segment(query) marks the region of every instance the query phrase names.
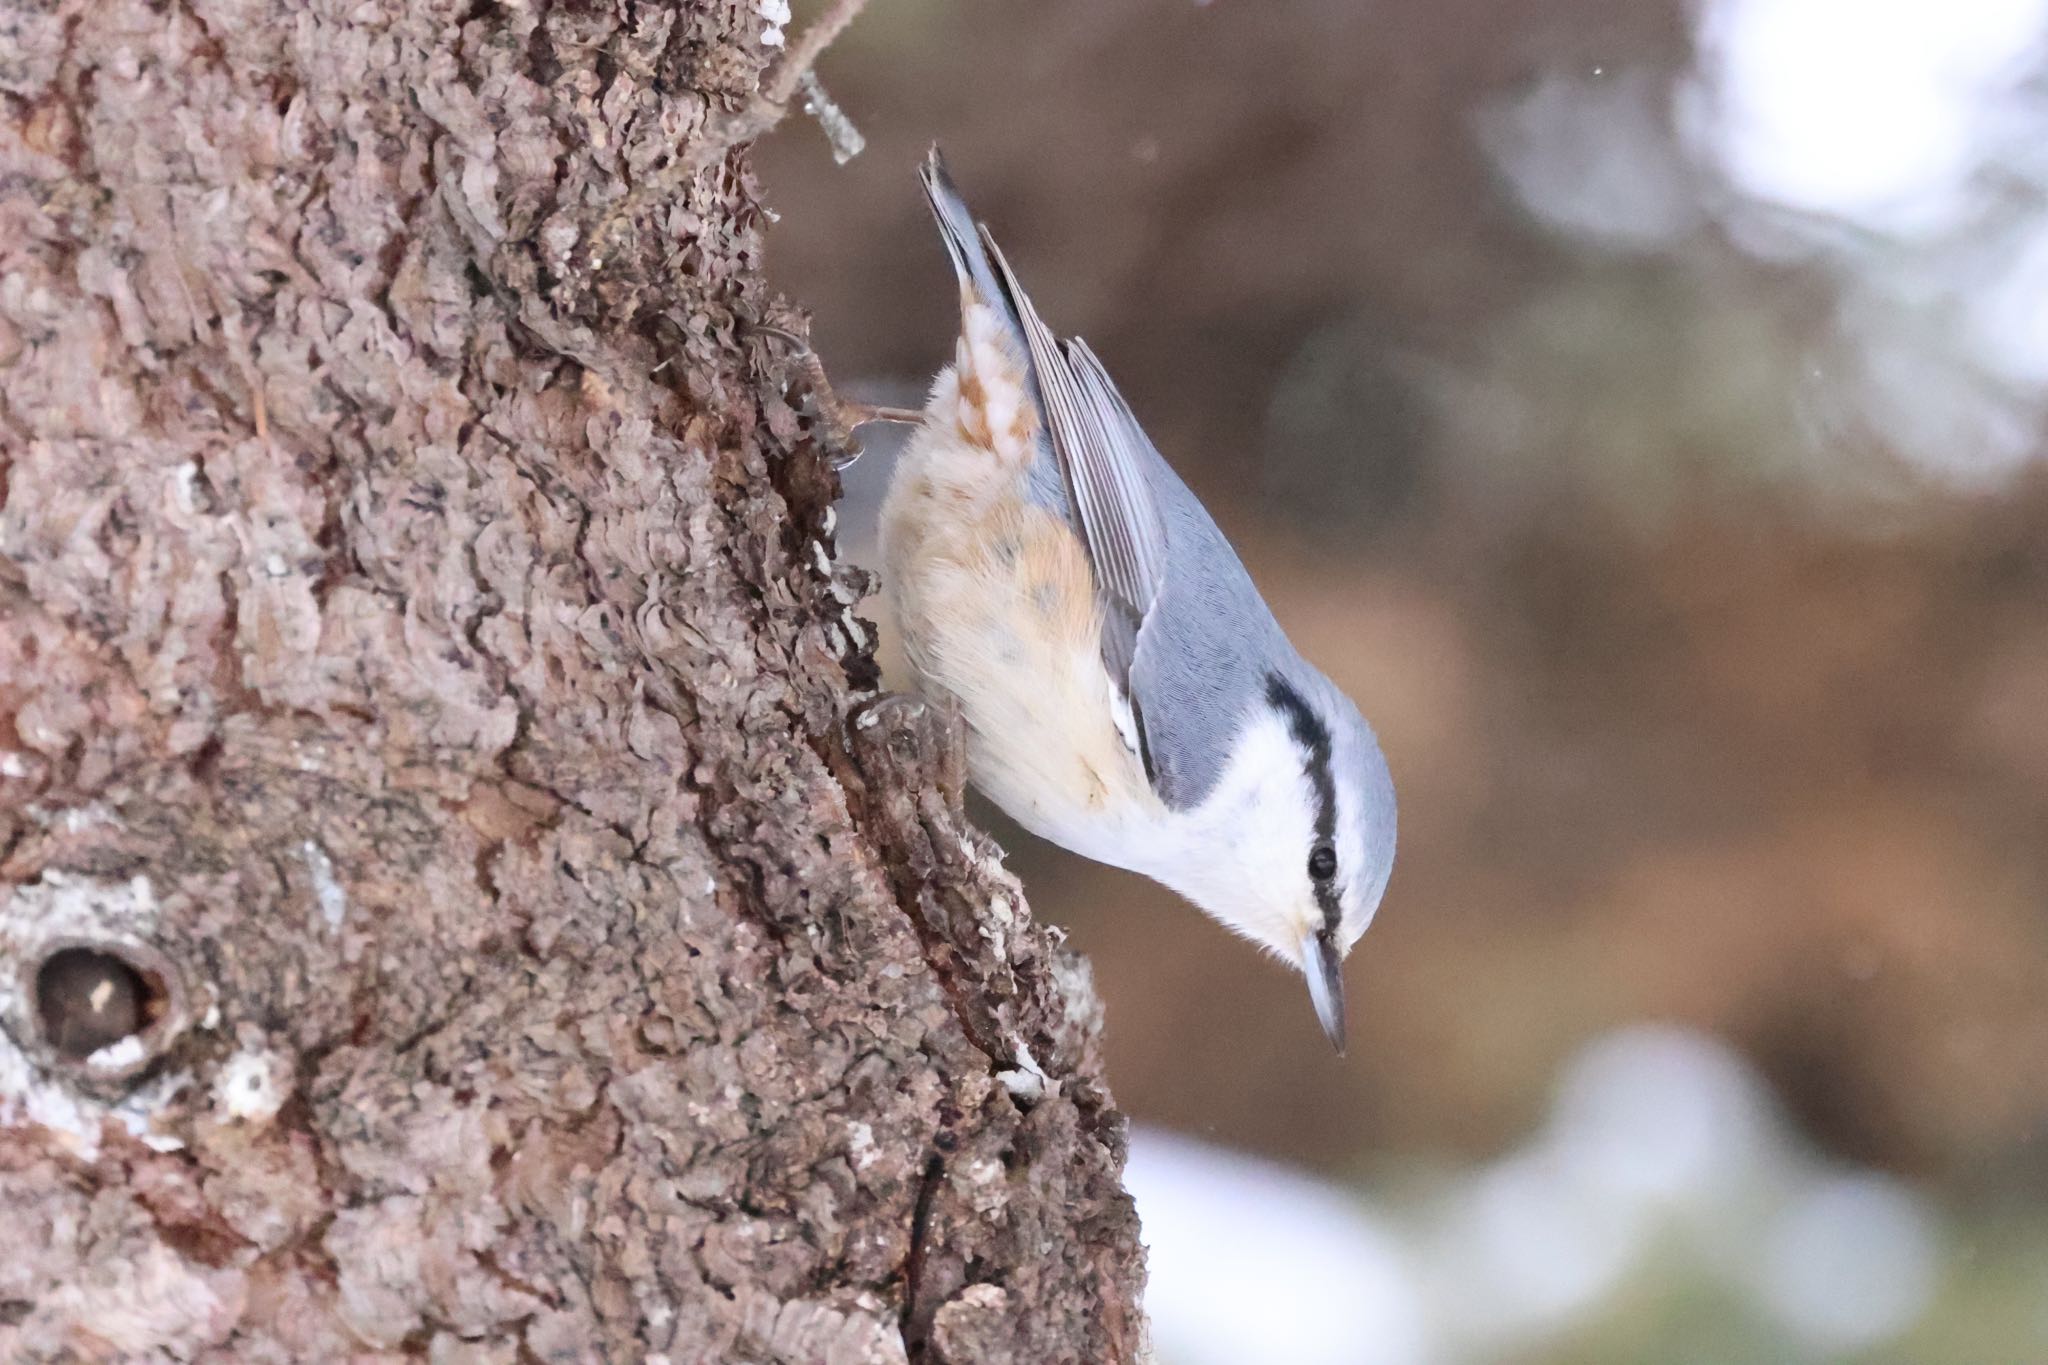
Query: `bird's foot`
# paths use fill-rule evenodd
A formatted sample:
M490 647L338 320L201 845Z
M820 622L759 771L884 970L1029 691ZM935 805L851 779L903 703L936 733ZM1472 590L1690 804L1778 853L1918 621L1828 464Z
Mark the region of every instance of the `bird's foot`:
M924 414L918 410L857 402L839 396L829 380L820 357L806 339L780 326L756 321L752 329L784 340L792 347L793 357L803 371L805 389L826 443L832 468L839 473L853 466L864 452L855 435L856 428L878 422L914 425L922 422Z

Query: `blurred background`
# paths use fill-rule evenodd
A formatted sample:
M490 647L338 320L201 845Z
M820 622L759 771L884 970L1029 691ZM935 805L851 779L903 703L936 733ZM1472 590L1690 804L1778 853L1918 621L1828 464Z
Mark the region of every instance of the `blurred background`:
M956 298L912 173L935 138L1055 329L1088 337L1155 438L1234 538L1295 641L1358 699L1387 749L1402 799L1399 856L1381 916L1350 961L1351 1055L1331 1056L1299 981L1143 880L1082 863L990 818L1041 916L1069 927L1107 1003L1112 1084L1137 1124L1131 1178L1154 1259L1150 1304L1163 1363L2041 1361L2048 1343L2048 0L879 0L822 63L822 78L869 145L840 167L816 125L794 120L761 147L773 280L815 309L814 343L843 388L871 399L912 400L951 351ZM872 427L840 521L845 552L868 563L892 434Z

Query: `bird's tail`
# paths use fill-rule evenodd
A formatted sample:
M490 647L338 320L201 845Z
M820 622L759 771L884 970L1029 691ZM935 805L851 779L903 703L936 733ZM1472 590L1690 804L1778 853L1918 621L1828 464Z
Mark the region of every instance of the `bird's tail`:
M979 226L947 170L938 147L933 144L919 172L928 202L967 302L981 302L997 312L1013 334L1021 356L1029 353L1022 313L1005 270L999 268L993 254L993 244Z

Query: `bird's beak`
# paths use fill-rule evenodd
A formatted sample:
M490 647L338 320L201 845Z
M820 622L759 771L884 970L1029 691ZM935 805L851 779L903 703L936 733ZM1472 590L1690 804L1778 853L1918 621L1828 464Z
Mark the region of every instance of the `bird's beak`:
M1344 1052L1346 1031L1342 963L1333 936L1327 930L1314 933L1304 940L1302 965L1316 1013L1324 1031L1340 1056Z

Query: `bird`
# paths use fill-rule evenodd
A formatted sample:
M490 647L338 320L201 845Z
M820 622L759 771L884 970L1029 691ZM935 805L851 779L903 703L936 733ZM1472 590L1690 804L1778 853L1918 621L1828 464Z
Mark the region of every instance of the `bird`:
M924 190L959 286L960 336L892 470L879 524L884 587L918 691L962 718L969 781L1023 828L1079 855L1149 877L1302 973L1321 1027L1341 1055L1345 1044L1344 958L1377 913L1392 870L1396 830L1395 788L1380 743L1355 704L1293 647L1223 532L1150 440L1091 348L1080 337L1058 340L1043 322L990 233L972 215L934 145L920 170Z

